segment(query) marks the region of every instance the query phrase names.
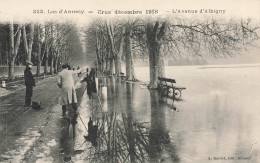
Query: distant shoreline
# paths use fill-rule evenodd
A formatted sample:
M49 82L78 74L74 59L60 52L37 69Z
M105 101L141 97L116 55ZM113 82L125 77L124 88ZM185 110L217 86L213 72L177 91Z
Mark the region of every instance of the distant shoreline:
M224 65L219 66L209 67L200 67L197 69L205 69L220 68L241 68L256 67L260 67L260 63L259 65L231 65L233 66L229 65L223 66Z

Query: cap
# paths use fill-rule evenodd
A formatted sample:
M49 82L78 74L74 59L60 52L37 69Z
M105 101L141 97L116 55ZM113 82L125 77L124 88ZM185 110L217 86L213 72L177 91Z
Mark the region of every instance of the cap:
M30 61L26 61L26 64L28 65L32 65L34 64Z
M65 64L63 64L62 67L62 69L68 68L69 67Z

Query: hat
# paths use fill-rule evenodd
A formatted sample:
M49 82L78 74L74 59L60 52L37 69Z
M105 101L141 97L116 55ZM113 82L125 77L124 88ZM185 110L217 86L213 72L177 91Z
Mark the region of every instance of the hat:
M26 64L28 65L32 65L34 64L30 61L26 61Z
M65 64L63 64L62 67L62 69L68 68L69 67Z

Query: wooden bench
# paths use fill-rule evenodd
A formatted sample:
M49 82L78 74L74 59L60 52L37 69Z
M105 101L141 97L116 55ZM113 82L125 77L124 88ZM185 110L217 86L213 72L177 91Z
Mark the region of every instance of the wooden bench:
M172 95L174 99L180 100L179 99L181 98L182 94L182 90L187 89L184 87L179 87L174 84L176 84L176 80L175 79L165 78L158 77L159 82L158 84L158 88L160 91L162 93L168 96L171 96Z

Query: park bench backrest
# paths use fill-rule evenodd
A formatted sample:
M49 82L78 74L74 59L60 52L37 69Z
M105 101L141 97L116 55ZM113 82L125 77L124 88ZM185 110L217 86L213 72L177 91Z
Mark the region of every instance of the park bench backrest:
M158 80L161 81L173 83L176 83L175 79L165 78L158 77Z

